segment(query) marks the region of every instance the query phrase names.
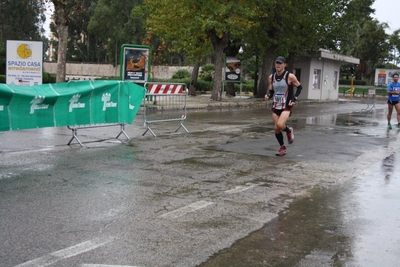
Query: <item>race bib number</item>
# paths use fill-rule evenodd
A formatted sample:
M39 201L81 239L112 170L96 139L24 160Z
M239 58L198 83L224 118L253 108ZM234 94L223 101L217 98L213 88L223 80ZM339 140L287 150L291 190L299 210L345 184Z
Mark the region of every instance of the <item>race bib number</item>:
M286 102L286 99L284 94L275 94L274 97L274 102L281 104Z
M400 91L400 87L393 87L392 91L393 90L395 92L399 92ZM392 97L395 98L399 98L399 95L397 94L392 94Z

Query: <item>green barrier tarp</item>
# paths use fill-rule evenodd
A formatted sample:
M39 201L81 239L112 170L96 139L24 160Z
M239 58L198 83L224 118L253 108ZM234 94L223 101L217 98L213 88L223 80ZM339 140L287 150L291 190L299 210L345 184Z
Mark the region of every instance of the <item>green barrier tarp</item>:
M49 127L87 125L91 125L113 123L122 123L131 124L133 121L139 109L145 93L145 88L131 82L125 81L93 80L95 81L74 81L62 83L47 84L35 86L24 86L0 84L0 131L16 130Z

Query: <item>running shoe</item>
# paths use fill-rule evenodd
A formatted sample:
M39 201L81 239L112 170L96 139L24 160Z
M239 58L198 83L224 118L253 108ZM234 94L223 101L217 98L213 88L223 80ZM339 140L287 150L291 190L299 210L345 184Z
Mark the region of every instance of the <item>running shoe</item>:
M294 129L291 127L289 127L290 131L290 133L287 133L288 143L291 144L294 142Z
M276 156L282 156L286 155L286 148L285 146L281 146L277 152L276 151Z
M392 128L392 126L389 122L388 126L388 130L391 130Z

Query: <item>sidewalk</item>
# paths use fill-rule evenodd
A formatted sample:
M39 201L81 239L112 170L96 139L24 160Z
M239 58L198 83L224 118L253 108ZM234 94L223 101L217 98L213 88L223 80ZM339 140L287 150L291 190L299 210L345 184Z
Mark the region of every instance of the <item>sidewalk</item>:
M210 99L211 95L207 94L203 94L205 95L189 96L187 98L187 109L205 109L222 108L245 107L264 107L272 103L271 99L267 104L263 98L256 98L252 96L239 96L231 97L223 96L222 101L215 101ZM325 100L303 99L300 98L296 103L297 106L329 102L327 103L341 102L345 101L350 102L361 103L369 101L375 101L375 103L385 103L387 98L381 98L369 99L366 97L359 96L355 96L350 99L349 96L343 96L339 95L337 100Z
M207 94L202 94L204 95L190 96L187 97L187 109L207 109L227 107L256 107L265 106L265 101L261 98L255 98L251 96L241 96L231 97L223 96L222 101L215 101L211 99L211 95Z

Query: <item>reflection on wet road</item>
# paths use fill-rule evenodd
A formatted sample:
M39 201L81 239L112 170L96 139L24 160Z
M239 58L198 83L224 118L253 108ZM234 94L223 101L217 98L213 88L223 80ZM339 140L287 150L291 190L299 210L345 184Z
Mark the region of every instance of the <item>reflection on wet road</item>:
M326 125L326 132L339 134L344 136L364 136L368 139L360 139L359 148L363 147L362 142L377 142L373 153L365 153L359 159L359 165L353 178L343 183L327 187L317 187L308 195L296 200L284 211L280 213L278 218L267 224L263 229L254 232L249 236L238 241L231 247L216 254L208 261L199 266L204 267L229 266L233 267L246 266L293 266L297 267L328 266L372 267L381 266L400 266L400 190L400 137L399 130L385 131L384 118L385 114L376 112L367 117L363 114L353 114L329 115L307 118L303 130L314 129L311 125L317 125L320 129ZM343 148L344 145L333 139L336 145ZM298 118L296 128L302 127L299 123L302 119ZM314 140L318 139L318 134L311 133ZM322 151L316 157L324 158ZM323 148L330 151L329 144Z
M200 266L205 267L228 266L234 267L245 266L294 266L298 267L321 266L352 266L356 267L400 266L400 236L398 235L400 227L400 176L394 177L394 173L400 174L400 158L395 152L381 162L373 163L355 179L330 188L315 188L309 195L294 201L286 211L280 213L279 217L267 224L264 228L237 242L230 248L222 251Z
M400 158L398 154L399 146L392 142L391 148L397 150L384 158L382 162L371 162L371 168L366 169L364 173L357 178L346 190L348 194L343 194L342 204L347 203L347 206L342 207L344 220L344 229L346 229L346 235L352 237L350 246L352 253L352 258L349 263L357 264L354 266L400 266L400 238L398 235L400 228Z

